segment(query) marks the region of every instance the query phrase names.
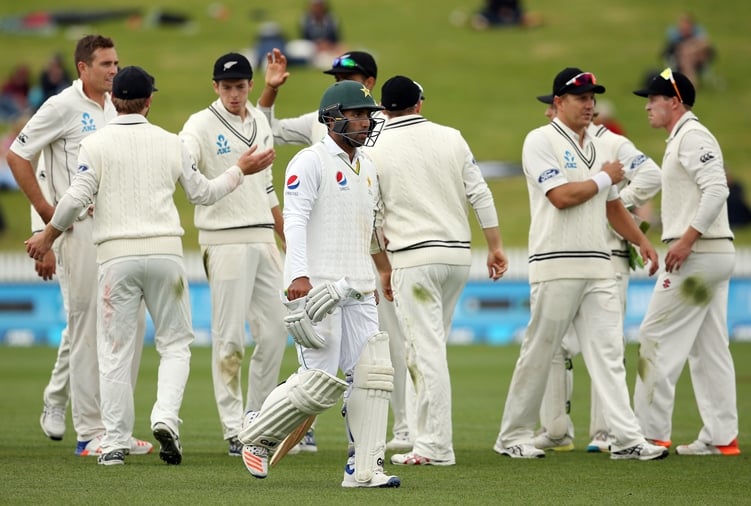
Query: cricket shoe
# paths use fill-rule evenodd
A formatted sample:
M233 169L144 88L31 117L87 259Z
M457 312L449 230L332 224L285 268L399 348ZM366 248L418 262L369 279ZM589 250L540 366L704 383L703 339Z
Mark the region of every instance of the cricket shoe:
M666 448L670 448L672 445L672 441L668 440L664 440L652 439L647 438L647 441L655 445L661 446Z
M413 452L403 454L394 454L391 458L391 463L396 465L419 466L425 466L429 465L438 466L448 466L455 465L455 461L453 458L444 460L433 459L419 455Z
M611 451L610 459L615 460L636 460L645 461L662 459L667 457L669 453L668 449L658 445L655 445L645 441L645 442L617 451Z
M114 450L107 453L99 455L97 462L101 465L109 466L114 465L123 465L125 462L125 450Z
M563 452L572 451L574 448L573 440L570 436L566 435L560 438L552 438L547 431L546 431L534 437L533 444L536 448L543 450L550 450L558 452Z
M303 453L314 453L318 451L318 450L315 438L314 430L310 428L306 433L298 445L299 451Z
M45 405L40 418L40 424L44 434L49 438L56 441L62 440L66 429L65 420L65 408L54 407Z
M87 441L78 441L76 451L76 455L81 456L100 456L103 434L95 437ZM153 449L153 446L150 442L131 437L130 442L130 447L122 450L127 455L145 455L151 453Z
M154 424L153 433L154 437L160 442L160 451L159 455L161 460L168 464L175 465L179 465L182 460L182 450L178 435L172 429L162 422L158 422Z
M407 450L411 450L413 446L412 441L409 436L409 432L405 431L400 431L395 433L393 438L390 441L386 443L385 449L388 451Z
M680 445L676 447L676 454L681 455L694 455L698 456L715 455L733 456L742 454L739 448L738 449L737 439L734 439L729 445L713 445L697 440L687 445Z
M341 484L342 488L398 488L401 483L400 478L396 476L391 476L386 474L380 469L375 470L370 480L366 482L357 482L354 475L355 474L354 461L355 463L354 455L350 455L344 470L343 480Z
M229 448L228 449L228 456L242 456L243 443L239 440L237 436L234 436L227 439Z
M531 444L518 444L507 447L503 447L497 442L492 449L501 455L502 455L518 459L524 459L545 458L545 452Z
M242 451L242 459L245 467L252 476L262 479L268 475L268 462L269 452L267 448L260 446L244 445Z
M586 451L592 453L606 453L610 451L611 438L608 432L604 431L599 431L595 433L593 438L586 448Z

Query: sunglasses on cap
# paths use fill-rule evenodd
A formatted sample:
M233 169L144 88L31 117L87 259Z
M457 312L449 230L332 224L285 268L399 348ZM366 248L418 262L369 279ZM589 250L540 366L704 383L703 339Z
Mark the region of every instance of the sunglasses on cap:
M332 68L338 68L352 70L356 70L365 74L367 73L355 60L350 57L337 57L332 64Z
M593 85L597 83L596 78L594 74L590 72L583 72L578 74L567 81L564 85L560 87L556 95L562 95L562 92L569 87L576 87L583 86L589 84Z
M683 100L672 72L672 68L668 67L660 73L660 76L671 83L675 92L677 97L682 104Z

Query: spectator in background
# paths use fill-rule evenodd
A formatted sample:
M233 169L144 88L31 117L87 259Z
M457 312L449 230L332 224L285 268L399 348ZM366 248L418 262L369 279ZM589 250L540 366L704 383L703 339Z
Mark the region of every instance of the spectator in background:
M688 12L684 12L680 16L676 25L670 26L667 31L667 41L663 56L667 64L674 71L681 72L689 78L695 87L698 83L698 79L715 56L715 51L710 42L704 28L697 23L693 15Z
M11 145L22 129L30 118L30 114L26 113L22 113L13 120L9 130L5 134L0 141L0 191L14 190L18 190L19 186L14 177L8 164L7 159L8 152Z
M740 181L727 174L727 181L729 192L727 203L729 221L731 228L737 228L747 226L751 223L751 209L746 202L744 188Z
M539 26L541 21L538 15L524 12L521 0L485 0L483 8L472 17L471 22L471 26L476 30L484 30L491 27L517 26L532 27Z
M58 93L70 85L72 81L68 72L64 66L63 61L63 56L59 53L55 53L48 62L46 67L41 73L39 79L39 85L41 92L40 102L36 105L37 107L46 101L50 97Z
M0 91L0 118L13 119L24 111L28 106L28 98L31 87L30 76L30 67L24 63L16 66L12 71L8 79L4 82Z
M615 117L615 108L612 102L606 99L598 99L595 108L595 113L592 122L596 125L602 125L612 132L619 135L625 135L625 130L620 123Z
M341 31L339 21L331 11L327 0L309 0L308 8L301 18L300 23L300 31L302 39L312 44L311 48L312 54L310 59L312 64L320 68L326 68L332 59L343 51L340 44L341 38Z

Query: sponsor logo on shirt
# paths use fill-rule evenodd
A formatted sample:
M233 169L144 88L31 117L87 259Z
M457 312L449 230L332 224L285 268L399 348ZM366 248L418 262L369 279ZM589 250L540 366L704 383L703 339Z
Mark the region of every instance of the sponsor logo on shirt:
M286 186L287 190L293 190L293 191L298 189L300 185L300 180L298 176L294 174L287 179Z
M712 152L708 152L701 155L700 158L701 163L706 163L711 160L715 158L714 154Z
M572 152L568 150L567 149L564 153L564 168L569 169L575 169L577 168L576 159Z
M84 112L81 119L82 127L82 132L93 132L97 130L94 120L89 113Z
M640 153L631 163L630 166L630 170L634 170L636 169L644 163L647 159L645 155Z
M78 173L85 172L90 169L89 168L87 165L83 164L82 164L78 166Z
M545 170L538 178L538 183L542 183L552 178L560 173L558 169L554 168L552 168Z
M349 190L348 183L346 176L343 172L339 171L337 171L336 176L336 181L342 191L347 190Z
M23 132L19 134L17 138L19 142L19 143L24 144L27 142L28 138L28 136L24 133Z
M218 148L217 153L218 155L229 154L231 151L227 138L223 134L219 134L217 138L216 144Z

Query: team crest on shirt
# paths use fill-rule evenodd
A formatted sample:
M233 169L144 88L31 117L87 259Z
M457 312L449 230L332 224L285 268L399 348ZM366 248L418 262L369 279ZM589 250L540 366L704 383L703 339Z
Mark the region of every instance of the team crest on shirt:
M670 287L671 283L670 279L669 278L665 278L662 285L663 289L667 289Z
M348 183L346 176L343 172L339 171L337 171L336 176L336 181L338 185L342 191L347 190L349 190Z
M96 126L94 120L88 112L84 112L81 119L82 127L82 132L91 132L96 131Z
M576 169L577 167L576 159L572 152L568 150L567 149L564 153L564 168L569 169Z
M538 183L542 183L554 177L560 173L558 169L556 168L552 168L545 170L538 178Z
M217 150L217 155L229 154L231 151L228 140L223 134L219 134L217 138L216 144L218 149Z
M291 175L290 175L286 182L286 186L287 190L293 191L298 189L300 185L300 181L299 177L295 174Z

